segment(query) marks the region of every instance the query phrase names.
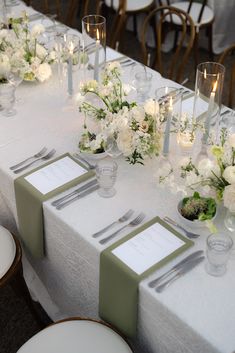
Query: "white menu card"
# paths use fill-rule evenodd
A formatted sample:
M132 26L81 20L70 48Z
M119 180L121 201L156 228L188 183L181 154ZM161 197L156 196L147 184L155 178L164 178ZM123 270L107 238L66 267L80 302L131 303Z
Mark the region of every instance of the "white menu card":
M45 194L57 188L78 177L87 172L87 170L82 167L77 163L67 156L54 162L25 177L25 179L39 191L43 194Z
M116 256L130 268L135 272L140 275L154 265L184 245L185 243L184 241L172 233L160 224L156 223L135 236L119 246L111 252Z

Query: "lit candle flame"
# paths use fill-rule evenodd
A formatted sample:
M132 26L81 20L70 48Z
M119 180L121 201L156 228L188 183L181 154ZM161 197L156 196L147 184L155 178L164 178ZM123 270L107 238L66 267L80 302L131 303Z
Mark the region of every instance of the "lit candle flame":
M96 36L98 42L100 39L100 34L98 28L96 31Z
M208 78L207 77L206 67L204 70L204 79Z
M218 81L216 80L213 86L212 92L215 93L218 85Z

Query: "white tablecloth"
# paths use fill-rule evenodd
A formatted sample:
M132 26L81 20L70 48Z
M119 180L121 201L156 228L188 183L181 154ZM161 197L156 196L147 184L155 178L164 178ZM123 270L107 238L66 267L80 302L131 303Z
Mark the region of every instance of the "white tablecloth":
M91 234L122 215L127 209L132 208L137 212L144 211L148 220L157 215L161 217L167 215L176 219L176 196L158 186L153 176L157 161L147 161L145 166L130 166L121 157L118 161L118 176L116 186L117 194L111 199L100 198L96 192L60 211L55 210L47 200L44 204L46 255L42 260L31 259L28 253L24 260L24 271L27 282L33 294L41 303L50 316L54 319L77 315L81 316L98 317L99 259L100 253L104 247L91 237ZM226 275L217 279L206 274L203 263L176 282L160 295L148 287L149 278L141 282L139 289L139 307L138 336L134 343L138 352L184 353L231 353L235 346L234 328L235 324L235 283L234 279L235 261L230 261ZM75 152L84 118L66 97L66 85L58 88L56 78L43 84L31 83L23 83L16 93L23 101L16 106L18 114L10 118L0 117L0 222L15 231L17 218L13 182L16 177L9 169L11 165L40 150L44 146L57 149L56 157L66 152ZM195 241L195 245L187 254L197 249L205 249L205 235L209 233L204 229L201 237ZM169 83L156 73L153 83L152 94L156 88ZM186 255L186 253L151 276L151 279L160 274ZM127 81L130 68L126 68L124 76ZM121 233L116 239L125 235Z

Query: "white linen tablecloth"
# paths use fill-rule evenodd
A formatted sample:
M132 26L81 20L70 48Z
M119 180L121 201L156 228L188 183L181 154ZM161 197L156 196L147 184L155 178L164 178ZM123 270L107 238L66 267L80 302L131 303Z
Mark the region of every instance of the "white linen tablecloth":
M117 195L110 199L104 199L94 193L59 211L51 206L51 199L43 204L45 227L46 256L41 260L34 260L28 253L24 258L24 275L34 297L39 301L54 320L69 316L83 316L98 318L99 265L99 255L104 247L90 235L121 216L127 209L132 208L137 212L142 211L146 213L148 220L157 215L161 217L167 215L176 219L177 198L167 190L158 186L154 177L154 171L157 167L157 160L147 161L145 166L130 166L121 157L118 161L118 176L116 184ZM235 346L234 328L235 324L235 303L234 299L235 287L234 275L235 269L235 260L228 262L228 272L221 278L212 277L206 274L203 263L176 282L160 295L148 287L147 283L187 255L185 253L141 283L139 289L139 309L138 336L134 343L137 352L172 353L231 353ZM9 226L12 231L16 230L17 218L13 182L16 177L9 169L10 166L40 150L44 145L57 150L56 156L75 151L83 122L83 117L71 101L66 98L66 84L60 88L55 78L43 84L33 83L23 83L16 93L23 101L16 106L18 114L8 119L0 115L0 220L2 224ZM195 246L186 252L187 254L197 249L205 249L205 241L208 231L202 229L202 236L195 241ZM169 80L162 79L157 72L153 80L152 96L156 88L169 84ZM124 80L128 81L131 67L125 69ZM127 234L128 230L118 236L114 241ZM177 85L171 81L170 85Z

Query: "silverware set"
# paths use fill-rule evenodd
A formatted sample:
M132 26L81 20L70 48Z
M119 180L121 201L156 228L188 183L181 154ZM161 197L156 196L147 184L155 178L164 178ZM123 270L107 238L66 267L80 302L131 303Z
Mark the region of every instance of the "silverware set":
M199 250L191 254L179 262L169 270L162 275L155 279L149 282L148 285L151 288L155 288L156 292L160 293L176 280L186 273L188 272L201 263L205 258L203 250Z
M52 158L56 151L57 150L53 149L47 153L47 149L46 147L42 147L44 148L37 153L10 167L10 171L11 170L16 174L17 174L23 171L32 165L39 161L50 160L48 159Z
M59 198L53 201L51 204L53 206L58 210L60 210L69 205L77 200L82 198L97 190L99 187L98 183L96 179L93 179L71 192L62 197Z
M141 212L141 213L129 222L114 232L108 236L100 240L99 243L103 245L105 244L115 237L124 229L128 227L135 227L142 223L145 217L145 214ZM129 211L116 221L111 224L110 226L113 226L116 222L119 223L119 222L121 223L127 221L131 216L134 213L132 212L134 211L130 210ZM103 228L102 232L106 231ZM108 228L111 228L107 226L106 228L110 229ZM119 220L122 219L121 221ZM94 233L93 236L94 238ZM124 217L124 221L123 220ZM96 232L95 234L97 234Z

